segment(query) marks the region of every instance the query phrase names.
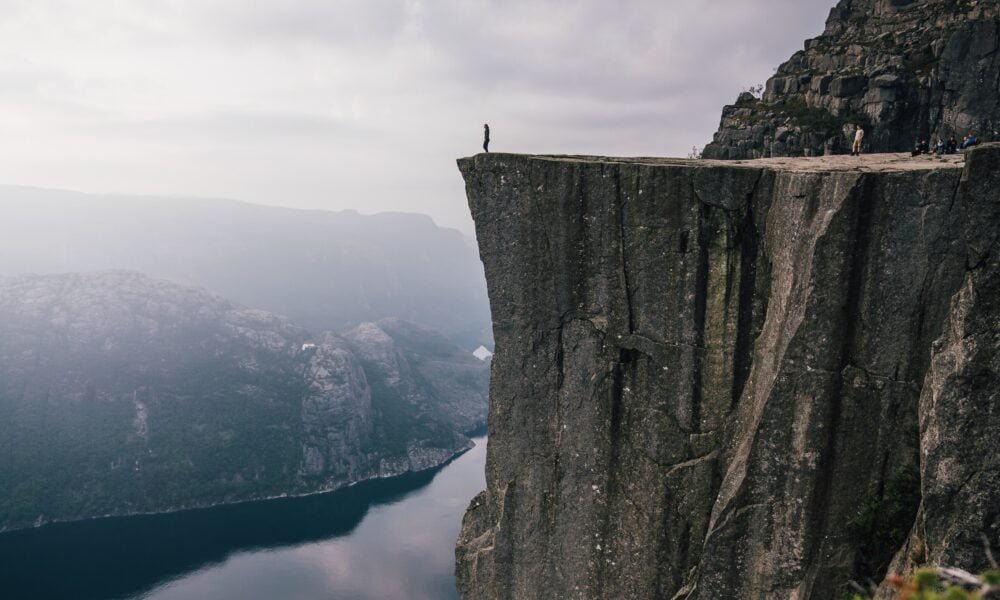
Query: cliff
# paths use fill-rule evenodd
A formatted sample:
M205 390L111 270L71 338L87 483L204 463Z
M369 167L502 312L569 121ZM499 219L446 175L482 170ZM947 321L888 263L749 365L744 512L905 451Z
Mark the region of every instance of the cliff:
M497 350L493 359L486 490L469 505L456 551L459 590L463 598L689 598L838 598L849 579L882 578L891 560L899 570L927 560L976 570L986 565L980 533L1000 544L1000 306L1000 254L1000 145L945 159L888 155L727 162L490 154L459 160L487 275Z
M358 481L435 467L472 445L464 434L485 421L488 372L484 364L431 330L396 319L363 324L349 333L312 335L287 319L264 311L240 307L214 294L129 272L110 272L0 278L0 491L0 531L44 523L100 516L158 512L329 490Z
M911 149L917 139L946 140L953 133L959 141L972 132L982 140L1000 140L1000 7L996 0L841 0L831 12L823 34L806 42L804 47L776 70L760 98L744 92L735 104L724 108L719 131L703 151L707 159L738 159L777 156L812 156L850 152L855 125L866 127L866 151L895 152Z

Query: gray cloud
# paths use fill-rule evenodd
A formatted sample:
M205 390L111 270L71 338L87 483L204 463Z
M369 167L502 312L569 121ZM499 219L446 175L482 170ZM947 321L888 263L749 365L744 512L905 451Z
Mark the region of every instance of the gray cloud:
M191 2L184 4L182 13L201 25L208 35L226 34L242 41L264 41L280 45L316 44L344 47L354 50L360 48L377 50L391 44L402 32L412 17L412 3L404 0L340 0L333 2L326 0L286 0L281 2L257 3L225 1Z
M265 113L235 110L191 116L127 121L106 120L89 126L93 135L109 135L126 139L134 138L153 139L185 144L213 143L224 144L240 144L311 143L331 140L346 141L355 141L362 138L373 139L381 137L381 132L370 130L348 119L306 114L284 113Z
M723 103L732 101L741 89L762 81L807 38L819 33L833 0L625 0L613 3L602 0L291 0L271 3L230 0L167 0L138 3L81 3L68 0L11 0L0 7L0 182L97 191L226 196L264 203L365 211L404 210L429 213L440 223L469 230L470 224L453 158L478 151L481 123L490 121L496 151L682 155L710 140Z

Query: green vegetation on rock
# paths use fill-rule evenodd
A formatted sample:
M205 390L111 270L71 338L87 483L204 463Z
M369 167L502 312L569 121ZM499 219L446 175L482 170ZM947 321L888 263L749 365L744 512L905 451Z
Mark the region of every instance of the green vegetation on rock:
M873 494L863 499L856 515L848 524L851 535L857 545L859 578L879 580L883 577L893 556L910 533L920 502L920 484L919 473L914 466L897 470L888 477L880 494Z
M1000 571L996 570L988 571L977 577L959 569L939 568L924 568L916 571L908 578L893 575L889 577L887 583L896 590L898 600L981 600L1000 597ZM868 595L854 594L851 600L871 600Z

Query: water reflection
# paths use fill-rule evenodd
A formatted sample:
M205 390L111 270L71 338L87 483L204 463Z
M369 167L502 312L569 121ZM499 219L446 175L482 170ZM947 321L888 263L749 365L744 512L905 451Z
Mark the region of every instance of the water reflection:
M470 499L484 486L485 438L477 438L477 447L441 469L363 484L327 495L254 503L167 515L121 518L58 525L0 535L0 593L4 598L98 600L129 597L156 600L216 599L269 600L278 598L290 600L454 599L453 546L463 512Z

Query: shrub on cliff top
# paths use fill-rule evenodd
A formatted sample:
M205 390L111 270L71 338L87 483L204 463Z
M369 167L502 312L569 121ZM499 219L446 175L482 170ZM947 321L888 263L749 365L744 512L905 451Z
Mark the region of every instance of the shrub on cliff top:
M989 571L978 577L960 569L946 568L927 568L916 571L908 580L896 575L891 575L886 579L898 592L898 600L981 600L1000 598L1000 570ZM852 600L867 600L866 596L854 595Z

